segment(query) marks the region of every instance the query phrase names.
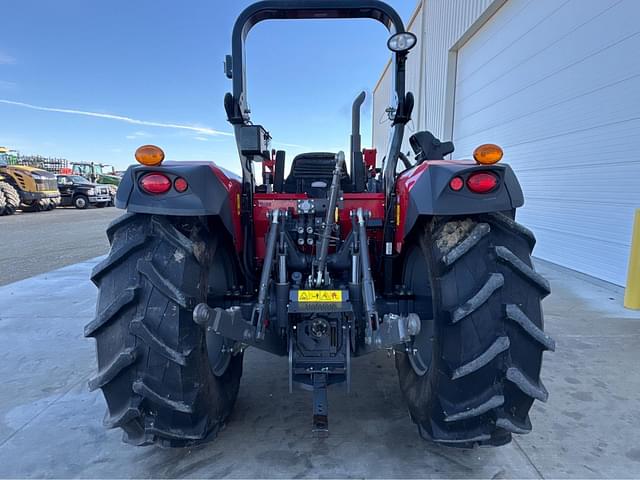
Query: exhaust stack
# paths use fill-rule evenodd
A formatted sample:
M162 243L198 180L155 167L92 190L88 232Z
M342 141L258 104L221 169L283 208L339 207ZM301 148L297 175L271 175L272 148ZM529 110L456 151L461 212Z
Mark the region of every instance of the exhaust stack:
M352 106L352 131L350 145L350 171L352 178L353 192L360 192L364 191L365 183L365 172L364 165L361 142L360 126L361 114L361 107L366 97L366 94L363 90L355 99Z

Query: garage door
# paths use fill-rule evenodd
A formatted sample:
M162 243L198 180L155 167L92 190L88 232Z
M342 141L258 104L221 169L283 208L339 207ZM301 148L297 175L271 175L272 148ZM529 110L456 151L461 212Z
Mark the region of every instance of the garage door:
M514 167L524 188L526 203L518 218L535 231L538 238L536 256L620 285L625 285L634 209L640 208L640 18L640 1L634 0L508 0L458 52L453 129L458 158L469 157L475 146L489 142L500 144L505 149L505 160Z

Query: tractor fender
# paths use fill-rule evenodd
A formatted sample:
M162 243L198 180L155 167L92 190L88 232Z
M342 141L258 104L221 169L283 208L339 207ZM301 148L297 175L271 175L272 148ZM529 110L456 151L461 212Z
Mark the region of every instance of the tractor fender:
M524 201L522 190L513 170L508 164L481 165L471 162L437 160L439 161L426 161L402 173L396 183L396 192L399 211L397 217L396 242L397 250L400 251L402 242L412 229L421 216L437 216L475 214L504 211L510 211L523 205ZM486 171L494 173L498 178L498 185L492 192L483 194L474 193L466 187L467 178L473 173ZM462 190L454 191L448 183L457 175L466 182Z
M125 173L118 188L115 201L116 207L135 213L176 216L214 216L219 218L234 240L237 246L241 245L241 225L239 215L239 205L241 186L240 177L210 162L164 162L159 166L144 166L138 165L130 166ZM148 173L162 173L172 181L172 187L168 192L161 194L150 194L143 191L140 186L140 180ZM188 189L180 194L173 186L177 178L184 178L188 184Z

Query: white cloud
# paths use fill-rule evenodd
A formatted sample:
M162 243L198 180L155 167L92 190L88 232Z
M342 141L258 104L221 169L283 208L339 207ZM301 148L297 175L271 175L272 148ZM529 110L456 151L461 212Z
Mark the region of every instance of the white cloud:
M125 138L130 139L136 139L144 137L152 137L153 135L143 131L137 131L132 134L126 136Z
M274 140L274 145L281 146L296 148L306 149L310 149L311 148L303 145L301 145L292 143L288 143L280 142Z
M124 116L118 115L95 112L62 108L47 107L34 105L26 103L3 99L0 99L0 103L27 108L34 110L50 112L62 113L114 120L131 124L162 128L174 129L191 131L206 135L219 136L233 136L232 133L217 130L206 127L180 124L158 122L142 120Z
M136 125L173 129L190 132L194 132L199 135L190 137L199 141L210 141L206 136L213 137L234 137L233 133L221 131L202 126L147 121L119 115L71 109L40 106L31 104L4 99L0 99L0 103L34 110L85 116L113 120ZM287 147L301 151L337 151L340 149L319 149L308 146L292 143L279 142L274 140L273 147ZM154 137L151 133L140 130L125 136L126 139L133 140L145 137Z
M0 80L0 89L12 89L16 87L16 84L13 82L8 81Z
M10 55L0 52L0 64L14 64L16 60L15 59L15 58Z

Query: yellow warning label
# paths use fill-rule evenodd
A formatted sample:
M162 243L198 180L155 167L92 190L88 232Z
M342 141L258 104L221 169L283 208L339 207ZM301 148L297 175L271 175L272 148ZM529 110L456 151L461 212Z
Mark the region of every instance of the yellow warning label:
M342 291L338 290L299 290L297 298L298 298L298 302L313 302L334 303L342 302Z

